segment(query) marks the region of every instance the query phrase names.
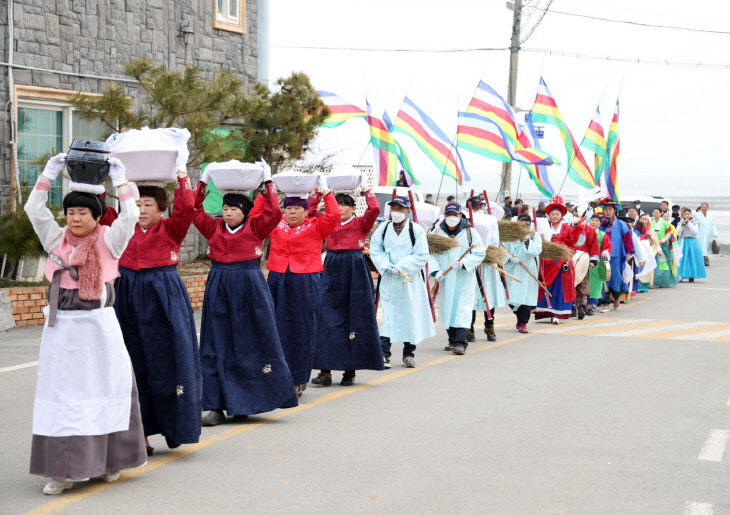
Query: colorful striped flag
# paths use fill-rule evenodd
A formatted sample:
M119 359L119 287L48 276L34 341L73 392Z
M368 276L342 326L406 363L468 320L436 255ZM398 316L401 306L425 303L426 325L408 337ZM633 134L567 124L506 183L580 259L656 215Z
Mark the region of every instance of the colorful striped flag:
M407 97L405 97L392 128L392 133L402 133L412 138L418 146L430 159L442 174L452 178L459 184L463 184L464 176L450 148L451 144L445 134L428 115L424 112L412 101Z
M550 199L554 194L554 189L549 181L547 169L546 165L533 165L524 163L520 163L527 171L531 179L541 193ZM536 136L534 125L531 118L531 112L525 116L526 127L526 131L519 127L519 138L520 144L526 147L533 147L540 150L538 139Z
M578 145L569 129L561 117L554 98L550 93L543 78L541 77L535 101L532 110L532 121L554 126L559 129L563 140L567 155L569 177L578 184L586 188L596 188L596 182L582 154Z
M416 178L409 160L405 151L397 140L394 139L398 152L398 159L406 174L406 178L409 185L420 185L420 182ZM392 137L393 129L393 123L386 110L383 114L383 122Z
M480 80L474 95L471 100L465 112L476 114L493 121L500 129L502 133L512 148L517 147L518 137L515 114L511 106L492 88L484 82Z
M606 162L606 141L604 136L603 129L600 123L600 114L599 107L597 106L583 139L579 145L594 153L595 159L594 179L598 185Z
M397 146L386 126L382 121L371 113L371 108L369 103L366 98L367 114L367 119L369 126L371 136L370 141L373 147L375 154L375 164L378 171L378 184L382 186L394 186L397 181Z
M344 123L351 118L356 117L367 118L368 113L360 108L348 102L334 93L318 90L317 93L331 112L330 116L319 126L329 128L336 127Z
M608 193L615 202L620 202L617 178L617 164L620 148L620 140L618 132L619 106L619 101L617 98L615 109L608 133L607 140L607 150L609 162L608 167L604 173L605 182Z

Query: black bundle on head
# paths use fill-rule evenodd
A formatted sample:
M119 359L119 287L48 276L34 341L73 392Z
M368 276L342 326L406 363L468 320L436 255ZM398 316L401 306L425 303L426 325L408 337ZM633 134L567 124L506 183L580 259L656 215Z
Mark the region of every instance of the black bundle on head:
M355 208L355 202L354 198L350 195L344 193L340 193L335 196L335 198L338 204L344 205Z
M238 208L244 215L246 218L253 207L253 202L248 196L244 194L232 193L226 193L223 198L223 205L230 207Z
M94 219L100 218L103 214L105 202L101 196L83 192L73 191L64 196L63 205L64 215L66 215L68 208L77 207L90 209L91 212Z
M144 197L148 197L153 198L156 202L160 211L166 211L169 205L169 199L167 193L165 189L160 187L147 185L138 185L139 194L140 198Z

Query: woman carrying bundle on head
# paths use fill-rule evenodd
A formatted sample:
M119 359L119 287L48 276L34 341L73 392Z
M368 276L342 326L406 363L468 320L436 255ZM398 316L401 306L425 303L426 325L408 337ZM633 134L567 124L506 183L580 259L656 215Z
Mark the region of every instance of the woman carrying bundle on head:
M113 308L114 298L113 282L118 275L117 262L132 235L139 213L135 200L135 189L126 183L124 166L117 159L110 159L101 174L110 173L120 201L121 214L109 227L98 224L103 214L102 186L96 181L80 185L77 172L90 163L68 161L73 183L62 202L67 226L61 229L46 205L51 184L63 169L66 156L60 153L49 161L29 197L24 208L48 256L44 275L50 282L38 367L33 417L33 431L30 472L51 478L42 491L49 495L58 494L73 486L73 482L98 477L107 482L117 480L120 470L143 465L147 460L136 384L131 364Z
M277 331L273 301L260 266L264 240L281 220L282 212L271 179L271 171L266 163L262 162L265 192L258 198L265 198L261 214L253 217L249 215L254 204L246 194L224 190L222 218L214 219L203 210L211 164L197 185L194 223L203 236L207 238L212 265L206 284L201 325L200 355L203 378L203 410L211 410L202 419L202 426L214 426L225 422L224 411L235 418L298 405L290 371L285 359Z
M572 309L572 305L576 298L574 265L571 259L543 259L543 278L546 286L551 295L550 300L550 306L548 306L547 299L542 289L539 294L539 299L535 312L535 319L550 318L553 324L559 324L561 320L569 319ZM571 248L576 244L584 228L580 225L573 227L569 224L563 222L563 216L568 212L561 196L554 196L546 209L550 221L549 232L551 242L561 244Z
M163 434L169 448L175 448L182 444L198 442L200 433L201 395L202 383L196 326L187 290L177 270L179 250L194 216L194 195L186 172L178 171L172 213L169 219L163 216L170 202L163 186L139 185L140 218L127 248L120 260L120 276L115 285L117 298L115 309L134 368L140 393L140 403L145 436ZM147 441L147 450L150 455L154 450Z
M327 187L325 177L320 177L320 190L324 193L325 214L317 218L307 218L309 204L306 199L291 196L284 199L284 216L270 235L271 244L267 267L269 271L267 282L274 302L278 332L286 360L290 370L297 394L301 396L310 378L317 338L322 300L322 270L321 248L325 239L335 228L341 217L337 202Z
M367 209L362 217L355 216L355 201L352 196L342 193L335 195L341 213L340 222L326 239L327 252L322 280L322 312L319 325L318 338L313 367L320 370L319 375L310 381L315 385L328 386L332 383L332 370L343 370L344 374L340 383L343 387L353 385L357 369L383 370L384 365L374 305L374 291L371 274L363 253L367 237L379 214L380 207L376 197L369 189L363 193L367 203Z

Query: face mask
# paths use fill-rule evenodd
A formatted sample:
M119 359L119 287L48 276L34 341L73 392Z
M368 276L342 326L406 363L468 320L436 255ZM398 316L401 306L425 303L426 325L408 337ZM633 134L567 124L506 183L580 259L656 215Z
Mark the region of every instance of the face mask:
M397 212L393 211L395 212L391 212L391 219L392 219L394 223L399 224L403 222L406 218L406 214L402 212Z
M460 221L461 221L459 217L455 216L449 216L445 218L445 221L448 227L453 229L454 228L459 225Z

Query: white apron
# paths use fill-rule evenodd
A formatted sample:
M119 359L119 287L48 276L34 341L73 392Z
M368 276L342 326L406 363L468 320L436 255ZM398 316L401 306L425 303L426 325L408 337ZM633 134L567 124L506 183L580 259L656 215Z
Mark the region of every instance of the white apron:
M130 360L113 307L90 310L58 310L55 327L49 327L47 323L49 306L44 309L46 320L41 342L33 419L33 434L53 437L102 435L129 429L132 385L132 369Z

